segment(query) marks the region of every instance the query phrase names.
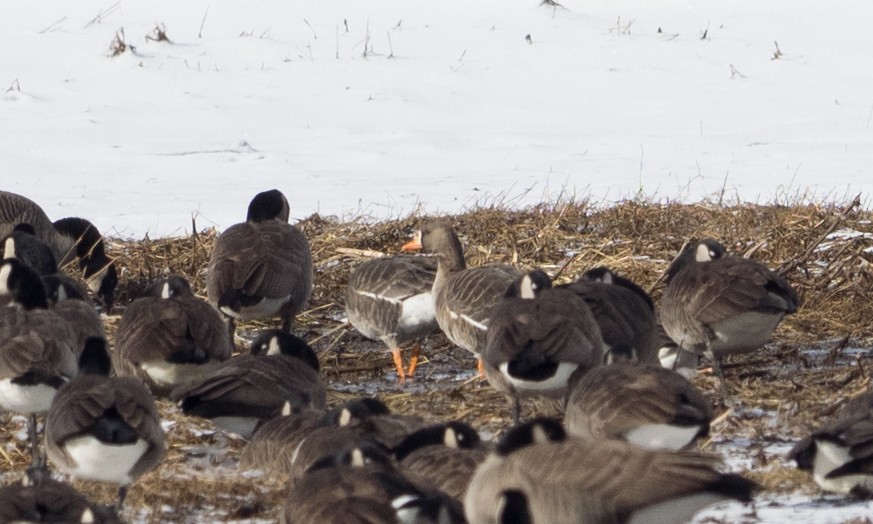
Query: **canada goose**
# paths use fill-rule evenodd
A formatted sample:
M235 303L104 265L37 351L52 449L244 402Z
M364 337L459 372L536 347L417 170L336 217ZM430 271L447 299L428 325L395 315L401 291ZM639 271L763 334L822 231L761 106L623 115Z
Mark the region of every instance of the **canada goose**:
M654 363L658 361L657 350L658 342L653 302L650 296L640 287L632 281L604 267L598 267L587 271L573 283L562 286L583 298L590 309L600 328L605 350L618 344L628 344L635 349L641 361Z
M219 428L250 438L259 423L280 415L286 401L297 408L320 410L324 408L326 396L325 387L319 374L319 363L315 351L300 338L284 331L274 329L262 332L252 345L250 354L233 358L173 390L172 399L181 401L181 408L185 414L211 419Z
M599 327L584 300L568 289L552 288L549 276L540 270L534 270L522 276L509 287L504 298L492 311L493 317L487 335L487 343L482 354L486 376L491 386L505 394L510 400L515 423L520 419L520 396L539 396L556 399L564 399L569 384L603 362L603 345Z
M346 290L346 313L351 324L366 337L381 340L391 351L397 371L398 380L402 381L406 375L412 376L416 367L420 350L419 340L438 328L434 308L432 290L438 262L429 257L394 256L377 258L366 261L357 266L350 276ZM400 346L409 342L417 342L413 348L408 373L404 371Z
M311 432L322 425L325 415L324 411L294 407L290 402L286 402L280 415L264 422L256 428L240 455L239 466L242 470L257 469L278 472L290 472L294 452L301 441Z
M2 247L2 258L7 259L14 258L19 260L41 275L57 273L58 267L56 259L50 246L36 236L34 228L29 224L23 223L15 226L12 232L3 237L0 241L0 247Z
M355 446L362 442L368 442L381 447L387 451L395 447L408 435L425 426L423 420L417 417L390 413L386 405L376 398L363 398L350 401L338 408L330 410L321 426L313 430L302 440L294 451L289 473L293 483L313 464L325 456L330 456Z
M118 282L118 274L114 261L106 255L104 239L98 229L88 220L77 217L67 217L54 222L53 226L56 232L56 243L60 246L63 257L58 260L60 266L64 267L76 259L84 281L90 290L102 299L107 313L111 312L114 302L114 295Z
M275 417L265 422L256 429L240 458L240 466L244 469L258 468L289 473L293 471L302 472L306 467L295 468L293 464L295 453L299 445L310 433L321 428L333 428L359 425L364 418L377 415L386 415L391 412L384 403L375 398L364 397L352 400L327 411L295 408L287 402L283 407L281 416ZM313 453L312 459L305 459L307 465L321 456L335 451L334 447L320 446ZM309 446L321 441L317 437Z
M51 221L41 207L33 201L23 196L18 194L0 190L0 237L4 237L13 231L16 225L24 223L31 225L36 236L51 247L56 260L63 259L64 253L58 243L55 231Z
M509 285L522 275L520 271L508 265L491 265L474 268L467 268L461 243L452 227L445 222L427 222L416 231L413 239L401 248L405 251L421 250L436 255L438 267L432 290L437 321L440 328L453 343L471 352L479 361L480 375L484 370L481 354L485 347L492 310L502 299Z
M454 498L462 500L473 474L478 466L488 454L489 448L483 445L477 432L464 422L451 421L446 423L425 427L409 435L392 450L402 473L415 477L426 479L430 484Z
M42 280L51 309L59 316L68 322L76 336L76 343L77 353L83 349L85 341L90 337L106 338L103 322L99 314L91 302L86 290L78 282L63 274L43 275Z
M330 522L354 522L378 524L442 522L451 524L463 522L463 511L459 504L437 491L420 488L399 474L388 457L379 448L365 443L321 459L307 470L303 479L292 487L286 501L283 522L300 524ZM429 520L433 514L444 520Z
M41 462L37 437L36 414L47 411L58 389L77 374L77 356L79 352L75 346L75 335L67 322L50 310L40 278L35 272L14 258L0 262L0 299L10 303L0 309L0 410L4 410L29 415L28 419L33 465L40 466Z
M565 407L565 423L569 433L587 439L618 439L646 448L684 449L708 434L713 414L712 408L701 392L690 382L679 374L655 364L627 362L618 362L594 369L579 379L570 389Z
M50 478L42 478L36 483L25 476L22 482L0 488L0 518L0 522L7 523L13 522L18 523L30 522L37 523L47 522L66 523L99 524L116 523L120 521L112 509L93 504L69 484L57 481Z
M143 381L156 395L165 396L176 386L200 376L230 357L232 349L225 323L220 314L206 302L195 297L191 291L187 280L179 276L171 276L153 283L142 296L130 304L122 315L116 333L116 358L113 363L117 376L134 376Z
M696 512L711 504L730 499L749 501L756 485L740 476L717 472L719 461L716 457L687 451L647 450L619 441L605 440L587 441L565 435L557 422L538 418L507 433L495 450L476 471L465 498L465 511L470 524L509 522L552 523L676 523L689 521Z
M230 318L230 332L233 336L234 319L259 319L278 315L283 319L282 330L289 331L295 316L307 302L312 290L313 268L308 240L300 230L288 223L289 203L279 190L270 190L256 195L249 204L246 222L231 226L218 237L210 257L207 275L207 291L210 302Z
M110 360L104 340L93 338L88 340L79 361L80 374L60 390L50 406L46 422L46 448L49 459L62 471L76 478L95 480L119 485L119 508L123 502L129 485L161 462L164 452L164 429L152 395L142 383L132 377L109 377Z
M855 399L847 408L842 418L824 426L796 444L790 452L789 457L795 460L799 469L809 472L821 489L832 492L858 495L868 499L873 491L873 392L868 391Z
M735 256L728 256L723 246L711 238L705 238L685 248L666 270L667 285L660 306L662 324L667 333L682 349L704 355L712 360L714 370L719 380L723 400L727 398L721 360L724 356L755 351L769 340L775 328L785 315L797 312L798 296L785 279L757 261Z

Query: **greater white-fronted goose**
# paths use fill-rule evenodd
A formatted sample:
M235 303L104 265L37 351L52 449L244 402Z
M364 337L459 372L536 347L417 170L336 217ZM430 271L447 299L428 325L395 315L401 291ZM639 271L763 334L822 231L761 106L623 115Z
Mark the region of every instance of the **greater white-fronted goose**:
M481 442L478 432L464 422L451 421L446 423L425 427L409 435L392 450L401 471L410 477L424 479L432 485L452 497L462 500L475 470L491 450Z
M121 316L115 338L116 358L113 363L116 374L120 376L134 376L143 381L156 395L163 396L168 395L172 389L205 373L230 357L232 349L225 322L217 311L206 302L194 296L187 281L178 275L154 282L143 295L130 304Z
M215 243L210 258L207 275L207 291L210 302L231 319L230 328L233 335L233 319L246 320L280 316L283 322L282 329L289 332L295 316L306 304L311 294L313 278L313 267L308 239L298 228L288 223L290 211L288 201L279 190L270 190L256 195L249 204L246 221L232 226L222 233Z
M31 225L36 236L51 247L56 260L64 258L64 252L58 241L55 230L50 219L39 205L28 198L18 194L0 190L0 237L4 237L13 231L18 224L26 223Z
M175 389L172 393L173 398L180 401L183 412L189 415L207 418L224 430L250 438L259 424L280 415L284 405L289 401L294 408L320 410L325 408L326 390L319 373L320 368L317 356L310 346L297 336L275 329L265 331L252 343L250 354L233 358Z
M703 395L692 383L676 372L664 368L659 365L633 362L616 362L590 371L573 384L568 395L565 410L565 423L569 433L585 439L618 439L643 447L653 449L663 448L676 450L688 448L697 440L707 435L713 415L712 407Z
M391 256L372 259L361 263L352 271L347 285L345 307L349 322L366 337L383 341L391 351L397 371L398 380L403 380L407 374L413 376L420 350L420 340L438 328L435 314L432 290L437 268L436 259L429 257L403 256ZM414 341L408 372L404 370L400 346Z
M101 507L92 503L69 484L57 481L45 476L36 482L25 476L22 482L0 488L0 523L55 523L108 524L121 522L111 507Z
M598 267L587 271L573 283L562 286L580 296L586 302L599 326L606 350L610 347L621 344L627 344L635 349L642 362L658 363L658 340L653 302L650 296L637 284L605 267Z
M723 246L713 239L705 238L686 247L671 264L666 273L667 285L660 304L661 320L667 333L682 349L706 356L712 360L714 370L719 380L723 399L727 398L721 360L724 356L754 351L768 342L775 328L785 315L797 312L798 296L785 279L757 261L735 256L728 256Z
M71 278L63 274L43 275L42 280L51 309L59 316L68 322L76 336L76 344L77 352L81 352L87 339L92 337L101 338L106 338L103 322L83 286Z
M502 522L547 522L552 524L645 523L650 524L687 522L702 508L718 502L733 499L748 502L756 485L738 475L719 473L717 457L686 451L648 450L618 441L606 440L588 441L564 435L558 423L537 419L507 433L498 445L496 451L478 468L465 497L465 511L470 524L494 524Z
M479 372L484 373L481 354L485 347L492 310L502 299L507 289L522 273L512 266L499 264L472 268L467 268L461 243L453 228L448 223L436 221L424 223L416 232L413 239L401 248L405 251L421 250L436 255L438 267L432 290L437 321L440 328L453 343L469 351L479 359Z
M95 480L119 485L119 507L123 502L128 486L160 463L164 454L164 434L160 417L151 393L140 381L131 377L109 377L110 360L104 340L93 338L88 340L79 362L80 374L60 390L51 405L46 419L46 448L49 459L60 470L76 478Z
M107 313L111 311L114 303L114 293L118 283L118 274L114 261L106 255L104 239L98 229L88 220L78 217L67 217L54 222L53 226L56 232L56 242L64 255L57 261L62 268L76 260L82 277L90 290L102 299Z
M561 288L552 288L548 275L539 269L523 275L507 289L505 298L494 307L482 357L486 376L493 387L507 395L513 408L513 416L516 424L520 416L520 397L529 396L562 399L566 396L568 385L603 362L603 345L599 327L584 300L571 291Z
M50 246L36 236L34 228L29 224L17 224L12 232L3 237L0 241L3 259L17 259L41 275L57 273L58 267L56 259Z
M873 494L873 392L867 391L849 404L841 418L820 428L796 444L788 455L795 460L799 469L809 472L821 489L832 492L855 495L868 498Z
M82 350L75 347L75 336L69 324L48 308L48 304L40 277L31 269L14 259L0 262L0 299L7 303L0 307L0 409L28 415L33 464L38 467L41 463L37 437L36 414L47 411L59 388L77 374L77 355Z

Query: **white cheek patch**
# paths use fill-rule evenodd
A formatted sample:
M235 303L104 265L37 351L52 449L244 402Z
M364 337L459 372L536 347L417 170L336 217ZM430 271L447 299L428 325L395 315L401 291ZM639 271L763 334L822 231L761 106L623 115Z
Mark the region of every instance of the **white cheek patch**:
M695 262L707 262L713 260L713 254L710 250L705 244L701 243L697 247L695 254Z
M15 252L15 243L14 238L10 236L10 237L6 239L4 246L4 250L3 257L5 259L16 259Z
M7 295L11 293L8 287L8 282L12 267L9 265L3 265L0 269L0 295Z

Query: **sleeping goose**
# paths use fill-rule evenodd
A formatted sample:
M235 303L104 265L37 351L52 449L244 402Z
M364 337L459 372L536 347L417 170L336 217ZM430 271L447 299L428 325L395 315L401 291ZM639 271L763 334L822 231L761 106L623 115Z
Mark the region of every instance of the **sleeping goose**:
M552 288L548 275L539 269L525 274L513 283L506 292L505 297L492 311L492 318L487 335L487 343L482 354L486 376L491 385L510 399L514 420L517 424L520 416L520 396L537 396L563 400L570 384L603 362L603 344L599 327L584 300L571 291L561 288Z
M64 252L58 241L56 232L51 221L41 207L33 201L23 196L18 194L0 190L0 237L4 237L12 232L15 226L23 223L30 224L34 231L35 236L50 246L56 260L64 258Z
M107 313L111 312L114 302L114 293L118 283L118 275L114 261L106 255L104 239L98 229L88 220L77 217L68 217L56 221L52 224L56 232L56 241L65 255L57 261L62 268L76 260L84 282L90 290L102 299Z
M129 305L122 315L116 333L116 357L113 363L116 375L138 377L158 396L166 396L176 386L200 376L230 357L232 349L224 321L219 313L206 302L194 296L187 281L183 277L174 275L155 282L137 299Z
M0 306L0 411L9 411L28 415L28 427L34 466L41 466L41 461L37 437L36 414L47 411L59 388L77 374L77 355L81 350L75 347L75 336L69 324L48 308L48 303L39 275L13 258L0 262L0 299L6 302L6 306Z
M0 248L2 248L2 259L9 259L13 258L17 259L41 275L57 273L58 267L56 259L50 246L35 235L35 229L29 224L23 223L15 226L12 232L8 234L0 240Z
M207 273L207 291L210 302L231 319L230 328L233 335L234 319L245 320L281 316L283 330L289 331L295 316L306 304L312 291L313 267L308 239L300 230L288 223L289 203L279 190L270 190L256 195L249 204L246 222L231 226L218 237L211 253Z
M851 401L841 418L820 428L796 444L788 455L795 460L799 469L809 472L821 489L832 492L857 495L868 499L873 492L873 392L868 391Z
M706 356L712 360L714 370L719 380L723 401L727 396L721 362L724 356L755 351L768 342L774 330L785 315L797 312L798 296L785 279L757 261L735 256L728 256L723 246L711 238L705 238L686 247L667 269L666 276L667 285L660 304L661 318L665 331L682 349Z
M21 483L0 487L0 519L1 523L58 523L105 524L121 522L111 508L101 507L92 503L69 484L55 480L44 475L36 483L26 476Z
M62 388L54 399L47 415L46 428L46 448L49 459L62 471L76 478L101 481L118 485L119 508L123 502L129 485L159 464L164 454L164 429L152 395L142 383L132 377L110 377L110 359L104 340L93 338L88 340L79 361L80 375Z
M733 499L748 502L756 485L738 475L719 473L717 457L694 452L643 449L623 442L607 440L587 441L566 435L558 422L547 419L536 419L508 432L491 455L477 469L465 498L465 511L470 524L494 524L504 522L538 522L554 524L644 523L648 524L688 522L701 509L718 502Z
M92 337L101 338L106 338L103 322L99 314L92 304L87 292L81 284L64 274L44 275L42 280L51 309L59 316L68 322L76 337L76 346L78 353L82 350L87 339Z
M610 364L593 369L572 385L566 401L565 422L568 432L584 439L617 439L650 449L686 449L699 439L707 435L714 411L703 394L689 381L678 373L655 364L620 360Z
M462 500L475 470L488 454L490 448L482 443L477 432L467 424L457 421L451 421L426 427L410 434L393 449L393 454L399 466L400 471L413 478L420 478L452 497Z
M257 427L240 455L239 466L241 470L258 469L276 472L285 472L290 471L294 451L301 441L310 433L321 425L325 417L325 411L305 408L297 408L292 406L291 402L285 402L280 415L264 422Z
M467 269L461 242L452 227L445 222L427 222L416 231L413 240L402 246L404 251L420 250L436 255L438 267L432 290L437 321L440 328L453 343L471 352L478 360L480 374L485 374L481 354L485 347L492 309L501 301L509 285L522 275L520 271L508 265L491 265Z
M315 352L302 339L284 331L274 329L262 332L252 344L250 354L233 358L173 390L172 398L181 402L182 411L186 414L210 419L221 429L250 438L259 424L280 415L286 402L290 402L292 407L300 409L322 410L325 406L326 390L319 373L320 366Z
M397 371L398 380L402 381L407 376L413 376L420 351L420 340L438 328L431 292L437 268L437 262L431 257L393 256L372 259L359 264L350 275L346 290L345 308L350 323L366 337L383 341L391 352ZM405 372L401 354L401 346L410 342L415 342L410 360L409 371Z
M641 361L654 363L658 361L658 342L653 302L650 296L634 282L604 267L597 267L585 272L576 282L562 286L578 295L586 302L598 324L603 338L604 350L619 344L627 344L634 348Z

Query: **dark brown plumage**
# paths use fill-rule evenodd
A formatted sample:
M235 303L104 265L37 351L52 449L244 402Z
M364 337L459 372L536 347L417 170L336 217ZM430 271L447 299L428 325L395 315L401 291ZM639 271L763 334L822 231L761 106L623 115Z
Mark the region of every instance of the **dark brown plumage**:
M667 284L660 306L661 320L667 333L682 349L704 355L711 359L721 384L723 398L726 392L720 362L725 355L750 352L758 349L769 340L775 328L785 315L797 312L798 296L786 280L757 261L735 256L728 256L723 246L713 239L704 239L687 247L672 263L667 271Z
M46 449L49 458L57 468L75 477L112 483L119 486L119 502L123 502L126 487L146 472L156 467L164 456L164 434L159 414L150 391L134 377L109 377L110 363L104 340L90 338L79 362L81 374L60 390L53 401L46 420Z
M180 402L184 413L209 419L222 428L249 438L260 423L280 415L284 405L289 401L294 408L320 410L325 408L326 391L319 373L319 364L315 352L300 338L280 330L266 330L252 343L252 353L233 358L173 390L172 397Z
M587 439L618 439L649 448L685 449L698 439L707 435L713 412L709 402L693 384L677 373L653 364L619 362L592 370L573 385L566 400L565 423L569 433Z
M379 340L386 344L391 352L397 369L398 379L402 380L407 374L402 363L401 346L415 341L408 374L413 375L420 349L420 340L438 328L433 303L432 289L437 267L436 259L429 257L394 256L371 259L360 264L351 273L346 289L345 309L350 323L366 337Z
M575 282L562 287L571 291L581 297L588 306L599 326L605 349L621 344L628 345L635 348L641 362L658 363L658 333L656 329L654 309L650 298L639 286L607 269L600 267L587 271Z
M132 376L141 379L158 396L168 395L173 388L201 375L230 357L232 349L224 320L208 303L195 297L185 279L177 275L156 282L147 290L144 296L131 303L121 317L115 337L116 357L113 363L116 374L120 376Z
M277 316L282 317L284 330L289 331L294 317L307 302L312 291L313 269L309 243L304 234L293 225L288 224L289 206L285 196L276 189L257 194L249 205L246 222L233 225L221 234L214 244L207 271L207 291L210 303L232 319L259 319Z
M54 255L57 260L63 259L64 253L56 238L56 233L51 221L41 207L33 201L23 196L18 194L0 190L0 238L10 234L15 226L22 223L30 224L33 228L36 236L51 247Z
M710 455L684 451L647 450L618 441L603 440L591 441L565 436L559 426L545 429L543 420L535 420L506 434L496 449L477 470L465 498L466 515L471 524L497 524L510 515L524 522L575 523L625 523L634 518L638 523L687 522L698 511L708 505L733 498L748 502L756 485L738 476L718 472L719 459Z
M86 497L78 492L69 484L43 477L36 484L25 477L25 482L0 487L0 522L7 523L11 522L109 524L121 522L111 508L101 507L88 501Z
M504 298L492 311L493 317L488 332L487 343L482 354L486 376L493 387L507 395L512 404L514 419L517 424L520 414L519 397L536 396L563 400L570 384L603 362L603 345L598 325L584 301L568 289L552 288L549 278L543 271L535 270L517 279Z

